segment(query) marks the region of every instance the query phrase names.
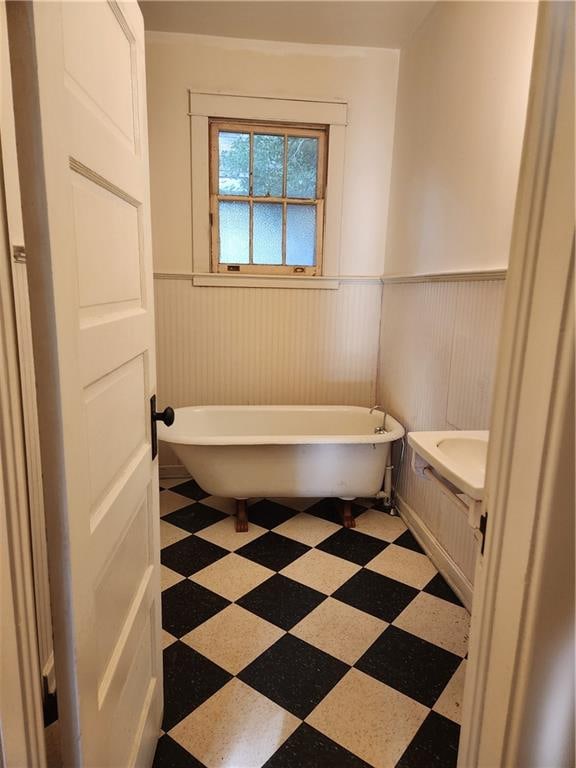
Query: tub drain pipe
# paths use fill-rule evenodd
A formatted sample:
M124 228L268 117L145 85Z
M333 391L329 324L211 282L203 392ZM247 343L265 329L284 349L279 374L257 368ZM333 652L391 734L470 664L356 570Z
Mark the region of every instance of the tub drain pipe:
M396 486L399 480L400 474L402 469L405 451L405 437L401 438L400 456L397 466L393 465L388 465L385 469L383 489L376 494L376 498L383 500L382 504L383 510L393 516L398 515L396 504ZM396 468L396 474L393 473Z

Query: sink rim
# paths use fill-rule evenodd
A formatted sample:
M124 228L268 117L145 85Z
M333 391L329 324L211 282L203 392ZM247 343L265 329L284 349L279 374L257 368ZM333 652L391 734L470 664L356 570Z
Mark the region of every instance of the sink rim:
M485 468L470 466L470 462L463 461L442 451L439 444L445 441L469 440L488 444L489 434L488 430L475 430L471 431L459 430L446 430L448 431L409 432L407 436L409 444L417 454L423 458L440 474L473 500L480 501L484 497L485 475Z

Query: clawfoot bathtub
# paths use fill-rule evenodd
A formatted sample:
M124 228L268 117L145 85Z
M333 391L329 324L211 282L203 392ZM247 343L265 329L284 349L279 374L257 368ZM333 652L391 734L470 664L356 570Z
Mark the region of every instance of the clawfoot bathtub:
M209 494L237 499L237 531L247 531L247 499L257 497L335 497L343 500L343 524L347 527L355 526L350 504L354 498L375 496L381 488L386 467L389 462L390 444L404 435L404 428L393 418L380 411L354 406L202 406L178 408L175 412L175 420L172 426L159 425L158 437L169 444L196 482Z

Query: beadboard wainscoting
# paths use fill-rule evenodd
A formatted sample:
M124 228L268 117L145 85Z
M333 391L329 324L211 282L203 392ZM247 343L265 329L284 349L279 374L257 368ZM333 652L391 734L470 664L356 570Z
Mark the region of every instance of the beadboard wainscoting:
M415 281L386 283L383 288L378 386L378 399L408 430L488 429L505 281L500 279L465 281ZM431 483L416 476L410 469L411 452L408 447L399 484L401 510L412 528L441 563L447 576L468 605L471 601L476 551L476 544L464 514Z
M211 404L337 404L372 405L375 397L382 287L378 281L356 284L343 284L336 290L212 287L193 287L191 279L164 278L155 280L157 344L158 395L160 407ZM172 453L163 449L160 458L164 473L176 463Z

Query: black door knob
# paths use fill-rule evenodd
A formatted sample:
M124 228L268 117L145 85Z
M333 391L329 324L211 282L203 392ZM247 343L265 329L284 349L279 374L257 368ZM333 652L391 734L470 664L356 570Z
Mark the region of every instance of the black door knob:
M175 417L175 413L173 407L167 407L161 412L157 412L154 410L152 414L153 421L162 421L166 426L170 426L174 423Z

